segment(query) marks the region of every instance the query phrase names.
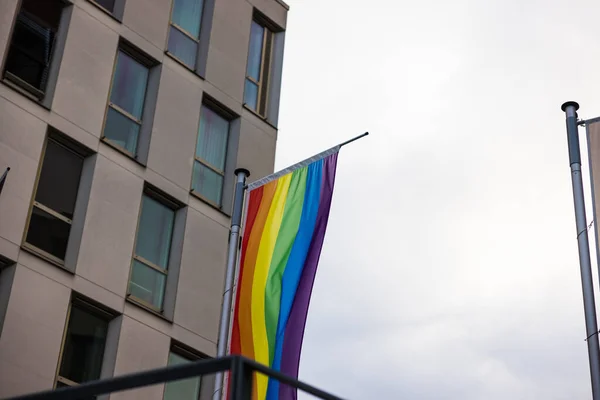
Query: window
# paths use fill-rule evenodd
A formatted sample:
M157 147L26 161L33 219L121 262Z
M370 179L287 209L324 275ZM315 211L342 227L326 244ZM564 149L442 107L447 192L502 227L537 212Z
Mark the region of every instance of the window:
M56 39L65 3L59 0L23 0L21 7L17 16L5 64L4 78L29 92L39 99L43 99L49 77L50 67L56 43Z
M49 135L44 150L28 226L25 237L25 247L32 249L53 261L63 264L66 254L75 208L81 175L84 162L84 153L69 146L65 139L61 140L55 135Z
M83 300L74 299L69 312L67 326L64 338L56 382L56 387L72 386L100 378L110 321L113 315Z
M222 206L221 205L228 140L230 125L229 121L205 105L203 105L201 109L199 130L193 172L192 192L207 201L218 207Z
M134 53L121 48L117 54L103 135L103 139L123 150L132 157L136 156L141 127L150 70L150 65L136 57Z
M266 116L269 81L269 73L271 62L274 32L262 24L253 19L251 27L244 96L244 103L253 110L262 116Z
M166 383L164 393L164 400L198 400L200 393L201 381L201 377L190 378ZM178 347L173 347L169 354L168 363L169 366L185 364L195 361L201 358L190 353L189 352Z
M168 45L168 53L191 69L195 69L199 44L200 30L204 4L204 0L174 0L172 8Z
M148 190L143 196L137 232L136 242L131 269L128 294L130 299L140 302L158 312L163 312L163 307L174 226L175 222L176 205Z

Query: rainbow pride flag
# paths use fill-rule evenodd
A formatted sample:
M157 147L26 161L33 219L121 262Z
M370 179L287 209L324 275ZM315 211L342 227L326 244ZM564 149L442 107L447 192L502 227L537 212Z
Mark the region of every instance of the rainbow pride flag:
M339 145L277 174L254 183L248 186L247 208L240 260L236 299L230 345L230 354L240 354L297 379L303 336L313 284L324 239L332 199ZM252 400L289 400L297 398L296 390L260 374L255 374Z

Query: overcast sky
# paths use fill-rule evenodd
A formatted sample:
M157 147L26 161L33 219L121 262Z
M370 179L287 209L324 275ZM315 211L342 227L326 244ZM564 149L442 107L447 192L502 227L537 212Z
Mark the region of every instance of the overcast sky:
M331 214L308 319L300 371L300 378L348 399L585 399L591 396L580 279L564 118L559 106L567 99L581 103L580 118L600 116L600 59L599 2L590 0L416 0L286 0L291 7L288 20L276 169L282 168L367 130L372 135L341 150Z

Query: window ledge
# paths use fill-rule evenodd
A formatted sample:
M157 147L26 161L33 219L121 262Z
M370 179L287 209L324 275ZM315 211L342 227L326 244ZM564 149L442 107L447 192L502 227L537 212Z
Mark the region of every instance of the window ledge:
M88 0L88 2L95 6L97 8L101 11L106 14L117 22L122 23L122 21L110 11L105 8L95 1L93 0Z
M127 293L126 298L127 302L136 306L146 311L159 318L172 324L174 322L168 318L163 314L152 307L142 300L139 299L132 295L128 294Z
M63 261L32 245L26 242L21 245L21 249L49 263L50 263L71 274L74 275L74 271L70 270L66 268Z
M270 122L268 120L266 117L264 117L257 112L246 104L247 103L243 103L243 107L250 112L259 119L264 122L271 127L276 130L278 130L278 128Z
M122 154L133 161L145 168L147 166L143 163L138 159L131 153L119 146L111 142L103 136L102 136L100 140L103 143L109 147Z
M10 88L32 101L44 109L50 111L50 108L43 104L43 97L41 98L34 94L33 91L35 89L29 89L26 83L21 84L17 82L18 78L12 79L7 76L1 79L1 82Z
M218 206L213 202L207 199L203 196L197 192L192 189L190 192L191 195L205 204L209 206L222 214L228 218L232 217L231 216L231 215L225 212L222 208Z
M171 53L167 50L164 51L165 55L166 55L184 68L189 71L202 80L205 80L205 77L199 74L196 70L192 68L177 57L173 54Z

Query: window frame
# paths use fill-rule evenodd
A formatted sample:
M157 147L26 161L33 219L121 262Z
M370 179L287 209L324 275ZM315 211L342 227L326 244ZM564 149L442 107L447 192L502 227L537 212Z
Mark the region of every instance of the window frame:
M146 185L142 193L136 226L136 230L132 253L132 259L130 264L129 275L127 283L126 299L131 302L140 306L155 314L165 318L165 302L167 291L169 272L171 265L171 256L173 248L173 240L176 228L176 215L178 211L182 206L161 193L159 189ZM136 250L139 230L143 209L143 203L145 195L173 211L175 215L171 229L171 241L169 244L169 255L166 269L163 268L136 254ZM161 307L159 308L148 302L132 294L130 290L131 279L133 274L134 262L137 261L150 268L164 275L164 280L163 297Z
M256 114L262 119L266 119L268 113L269 91L271 80L271 73L270 68L273 63L273 58L275 39L275 34L280 30L275 28L274 24L268 21L267 18L255 12L252 18L252 21L263 28L259 74L259 81L248 75L248 67L250 59L250 45L251 35L248 44L248 51L245 75L245 79L257 86L256 110L244 101L244 107ZM268 37L270 37L270 46L267 48ZM264 109L261 113L261 106L264 102ZM252 29L252 23L250 24L250 33ZM265 65L267 69L265 72ZM245 96L245 87L244 94Z
M146 108L149 96L150 84L152 70L159 64L150 57L146 55L140 50L136 49L133 45L121 39L116 50L106 106L105 110L100 139L104 143L135 161L139 163L140 139L142 135L142 131L146 118L154 116L148 116ZM148 76L146 80L146 84L142 109L141 119L138 119L122 108L111 101L116 69L120 51L122 52L143 66L148 69ZM136 148L134 153L115 143L105 136L105 132L108 115L110 109L112 109L129 120L137 124L139 128L136 143Z
M72 313L72 309L74 305L87 312L105 321L106 323L106 335L102 357L102 365L104 364L106 355L107 345L109 339L110 325L111 321L117 317L116 313L108 310L96 304L91 300L79 295L72 293L67 312L61 343L60 351L57 364L53 386L53 389L57 389L59 383L72 387L80 385L81 384L61 376L60 372L63 360L67 335ZM101 365L99 370L103 370Z
M190 347L178 342L172 340L167 359L167 368L169 365L169 357L172 353L186 359L191 362L207 359L211 358L210 357L190 348ZM197 376L191 378L196 378L200 380L198 389L198 393L197 400L199 400L202 396L203 376ZM163 387L163 391L162 400L165 400L165 395L167 386L169 382L166 382Z
M208 54L208 43L212 27L212 17L214 9L214 0L201 0L202 4L199 24L198 37L196 38L181 26L173 22L173 13L175 5L175 0L172 0L169 12L169 20L164 53L176 62L202 79L204 79L206 65L205 65ZM188 38L195 42L196 48L196 55L194 60L194 64L190 66L169 50L169 42L171 34L171 28L173 28ZM204 65L199 61L204 59Z
M230 146L232 138L232 122L239 117L205 94L201 105L200 114L197 131L196 141L194 149L194 158L192 168L190 187L190 194L220 211L223 211L223 195L225 190L228 154L230 153ZM224 167L222 171L212 165L206 160L196 154L198 142L200 138L200 128L202 121L202 108L207 108L228 122L228 126L227 139L225 144ZM221 199L220 204L216 203L199 192L194 189L194 167L196 162L216 173L223 178L220 195Z
M73 224L73 220L66 217L50 208L36 201L36 198L41 176L42 169L44 165L48 143L51 140L57 145L74 154L82 160L82 166L79 175L78 186L76 192L77 192L74 203L76 208L79 198L79 192L84 169L84 162L90 155L82 146L78 146L74 143L68 143L69 139L60 138L58 131L48 126L48 131L45 137L39 162L33 191L21 244L21 247L44 259L49 262L62 268L66 269L65 265L66 255L65 259L61 259L26 241L30 229L32 213L35 207L70 225L69 237L67 241L67 252L68 250L68 244L72 230Z
M63 46L66 40L67 30L63 25L69 25L70 21L70 13L68 9L73 7L72 0L54 0L61 6L59 23L55 30L44 22L23 8L23 0L19 0L17 9L13 17L11 27L6 45L6 52L1 64L0 77L0 81L27 97L33 100L42 106L49 109L53 94L58 72L58 68L53 72L53 65L62 61ZM25 81L15 74L7 70L8 56L12 48L39 64L44 63L26 51L13 44L14 35L18 22L21 13L23 13L31 20L43 28L51 30L53 34L49 59L45 66L48 75L43 90L39 89ZM64 15L69 12L68 16Z

